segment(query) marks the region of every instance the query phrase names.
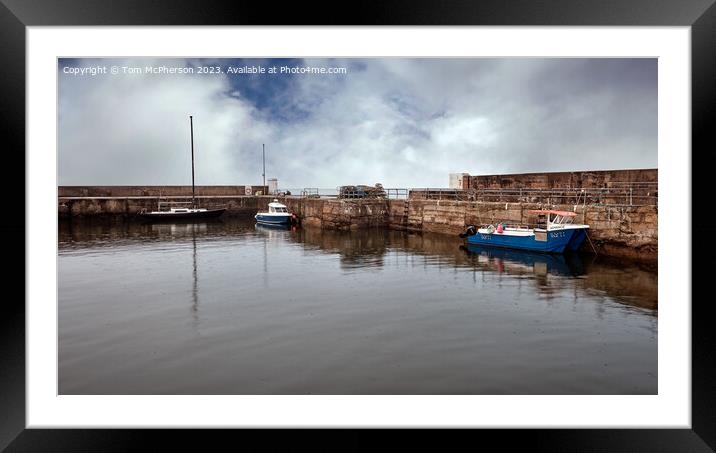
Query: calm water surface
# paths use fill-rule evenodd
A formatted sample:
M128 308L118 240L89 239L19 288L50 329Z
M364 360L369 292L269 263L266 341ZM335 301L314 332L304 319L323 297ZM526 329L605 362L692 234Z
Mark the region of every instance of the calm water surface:
M253 222L230 219L213 223L168 225L61 223L59 235L59 392L68 394L657 394L657 274L655 269L588 256L554 256L486 249L462 249L458 237L382 230L339 232L305 228L292 231L255 226Z

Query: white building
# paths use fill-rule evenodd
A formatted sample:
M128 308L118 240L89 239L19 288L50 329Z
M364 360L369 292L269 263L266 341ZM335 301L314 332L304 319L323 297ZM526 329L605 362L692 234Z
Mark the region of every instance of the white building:
M268 193L271 194L275 194L278 190L278 182L277 178L269 178L267 179Z
M449 188L456 189L464 189L463 184L463 177L465 176L469 176L469 174L467 173L450 173L449 176Z

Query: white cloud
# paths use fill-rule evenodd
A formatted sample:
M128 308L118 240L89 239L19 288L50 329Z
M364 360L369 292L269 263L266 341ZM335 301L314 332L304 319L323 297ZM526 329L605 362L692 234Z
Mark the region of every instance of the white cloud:
M197 184L255 184L261 182L261 143L267 146L267 177L277 177L283 188L321 187L330 188L341 185L382 183L387 187L447 186L448 173L466 171L475 174L511 172L650 167L656 166L656 67L624 74L629 62L578 60L440 60L375 59L330 61L330 66L352 66L348 75L298 76L289 89L275 98L273 108L290 119L273 118L266 110L260 111L222 76L173 76L73 77L60 73L59 184L187 184L191 181L188 115L194 115ZM289 113L297 107L309 115L293 117ZM327 61L311 60L308 65L326 65Z
M227 183L242 184L249 178L249 171L238 169L237 163L260 151L261 141L270 138L270 126L255 119L254 108L248 103L225 95L230 86L223 77L196 77L148 75L84 78L61 75L59 134L59 184L188 184L191 180L190 132L189 115L193 115L197 184ZM260 178L260 169L252 179L254 183ZM254 163L254 169L260 168L260 160Z

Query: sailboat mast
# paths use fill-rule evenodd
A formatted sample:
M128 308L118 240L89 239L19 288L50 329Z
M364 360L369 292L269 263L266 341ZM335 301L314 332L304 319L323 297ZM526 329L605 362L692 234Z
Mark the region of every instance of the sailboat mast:
M194 160L194 151L193 128L193 118L190 114L190 120L191 142L191 150L192 172L192 208L195 208L196 204L195 203L195 183Z
M262 153L263 171L262 175L263 179L263 189L265 190L266 185L265 176L265 144L262 144Z

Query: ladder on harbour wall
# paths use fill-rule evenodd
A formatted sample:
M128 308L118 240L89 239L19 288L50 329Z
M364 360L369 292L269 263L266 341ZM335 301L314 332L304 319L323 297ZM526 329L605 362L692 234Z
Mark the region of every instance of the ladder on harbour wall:
M404 226L407 228L409 224L409 199L404 200L403 220Z

